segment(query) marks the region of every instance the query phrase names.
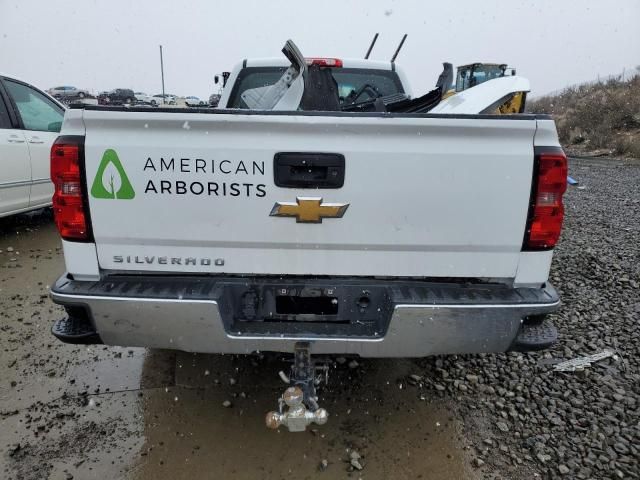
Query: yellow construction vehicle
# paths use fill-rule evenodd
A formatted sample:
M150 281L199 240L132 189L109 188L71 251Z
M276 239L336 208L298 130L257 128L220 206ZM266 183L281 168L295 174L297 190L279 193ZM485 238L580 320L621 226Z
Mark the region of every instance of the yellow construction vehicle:
M516 74L515 68L508 67L507 64L483 63L473 63L465 65L458 66L457 70L455 86L448 91L444 96L445 98L493 79ZM526 97L526 92L518 92L509 97L503 104L496 108L494 114L507 114L522 113L524 109Z

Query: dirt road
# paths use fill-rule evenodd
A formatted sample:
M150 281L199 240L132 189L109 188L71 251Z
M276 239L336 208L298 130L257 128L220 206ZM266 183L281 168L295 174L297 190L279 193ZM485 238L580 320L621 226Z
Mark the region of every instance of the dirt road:
M64 313L48 300L48 287L64 269L60 243L49 213L40 213L0 220L0 424L0 476L7 479L154 479L235 478L239 479L316 478L413 478L436 479L467 478L472 475L470 455L461 436L462 425L447 400L435 398L407 382L408 375L418 373L413 361L359 361L357 367L337 363L330 375L331 388L324 391L323 404L332 416L327 425L302 434L269 431L264 426L264 414L275 407L283 386L276 373L286 367L277 357L247 357L215 356L98 346L80 347L62 344L49 334L50 324ZM349 458L354 449L361 457L362 471L350 471ZM322 460L329 462L325 471L320 467Z

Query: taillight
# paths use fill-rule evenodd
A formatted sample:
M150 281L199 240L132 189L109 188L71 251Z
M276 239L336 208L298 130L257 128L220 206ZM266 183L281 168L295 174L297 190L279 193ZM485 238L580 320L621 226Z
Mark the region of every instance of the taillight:
M55 220L59 233L64 240L79 241L91 241L90 234L88 228L88 218L85 199L85 188L83 184L82 158L84 154L84 137L78 136L61 136L55 141L51 149L50 164L51 179L54 185L54 194L52 200Z
M561 232L564 214L564 209L562 201L562 196L566 189L567 179L567 157L560 148L544 148L536 147L536 153L534 171L534 181L532 189L531 202L524 243L524 250L546 250L555 247Z
M341 59L333 58L320 58L313 57L309 58L304 58L308 66L314 65L328 67L334 67L339 68L343 67L343 62Z

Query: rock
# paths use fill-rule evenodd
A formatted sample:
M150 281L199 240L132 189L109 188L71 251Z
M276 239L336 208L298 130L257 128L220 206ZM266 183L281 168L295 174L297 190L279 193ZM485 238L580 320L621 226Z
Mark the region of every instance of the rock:
M21 445L18 443L16 443L9 446L9 454L10 456L14 456L21 448Z
M354 359L348 363L348 367L351 369L354 369L358 367L359 365L359 363Z
M323 471L327 470L328 466L329 465L327 460L326 459L322 459L318 467L319 471Z
M629 453L629 449L624 443L620 442L616 442L613 446L616 452L620 454L625 455Z
M361 457L359 453L357 451L353 450L350 453L350 459L354 459L359 460Z
M236 385L237 382L235 378L231 377L230 379L229 377L229 385L232 386Z
M346 358L344 357L338 357L334 360L339 364L342 365L346 363Z
M474 466L478 468L483 466L485 463L482 459L478 458L477 457L474 461Z
M544 464L545 463L551 460L551 456L547 454L539 453L535 455L536 456L540 462Z
M561 463L558 467L558 470L560 474L565 475L569 473L570 471L570 470L566 465L562 464Z
M223 401L222 405L224 408L228 408L232 407L232 402L228 400L224 400L226 401Z
M355 469L360 471L364 468L362 464L360 463L358 459L353 459L353 457L350 461L350 465Z
M467 374L466 377L467 381L468 381L473 384L477 384L479 380L479 379L478 375Z
M499 430L503 432L507 432L509 431L509 427L506 423L502 422L497 422L496 425Z
M6 248L6 251L9 252L13 252L14 250L14 248L10 246Z

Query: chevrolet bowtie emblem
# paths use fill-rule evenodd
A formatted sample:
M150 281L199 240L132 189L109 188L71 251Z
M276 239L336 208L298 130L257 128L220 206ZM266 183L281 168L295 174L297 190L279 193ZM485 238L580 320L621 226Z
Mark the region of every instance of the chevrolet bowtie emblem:
M349 204L343 203L323 203L322 198L312 197L297 197L295 203L291 202L276 202L271 211L270 216L288 217L296 217L297 223L322 223L322 218L341 218L347 210Z

